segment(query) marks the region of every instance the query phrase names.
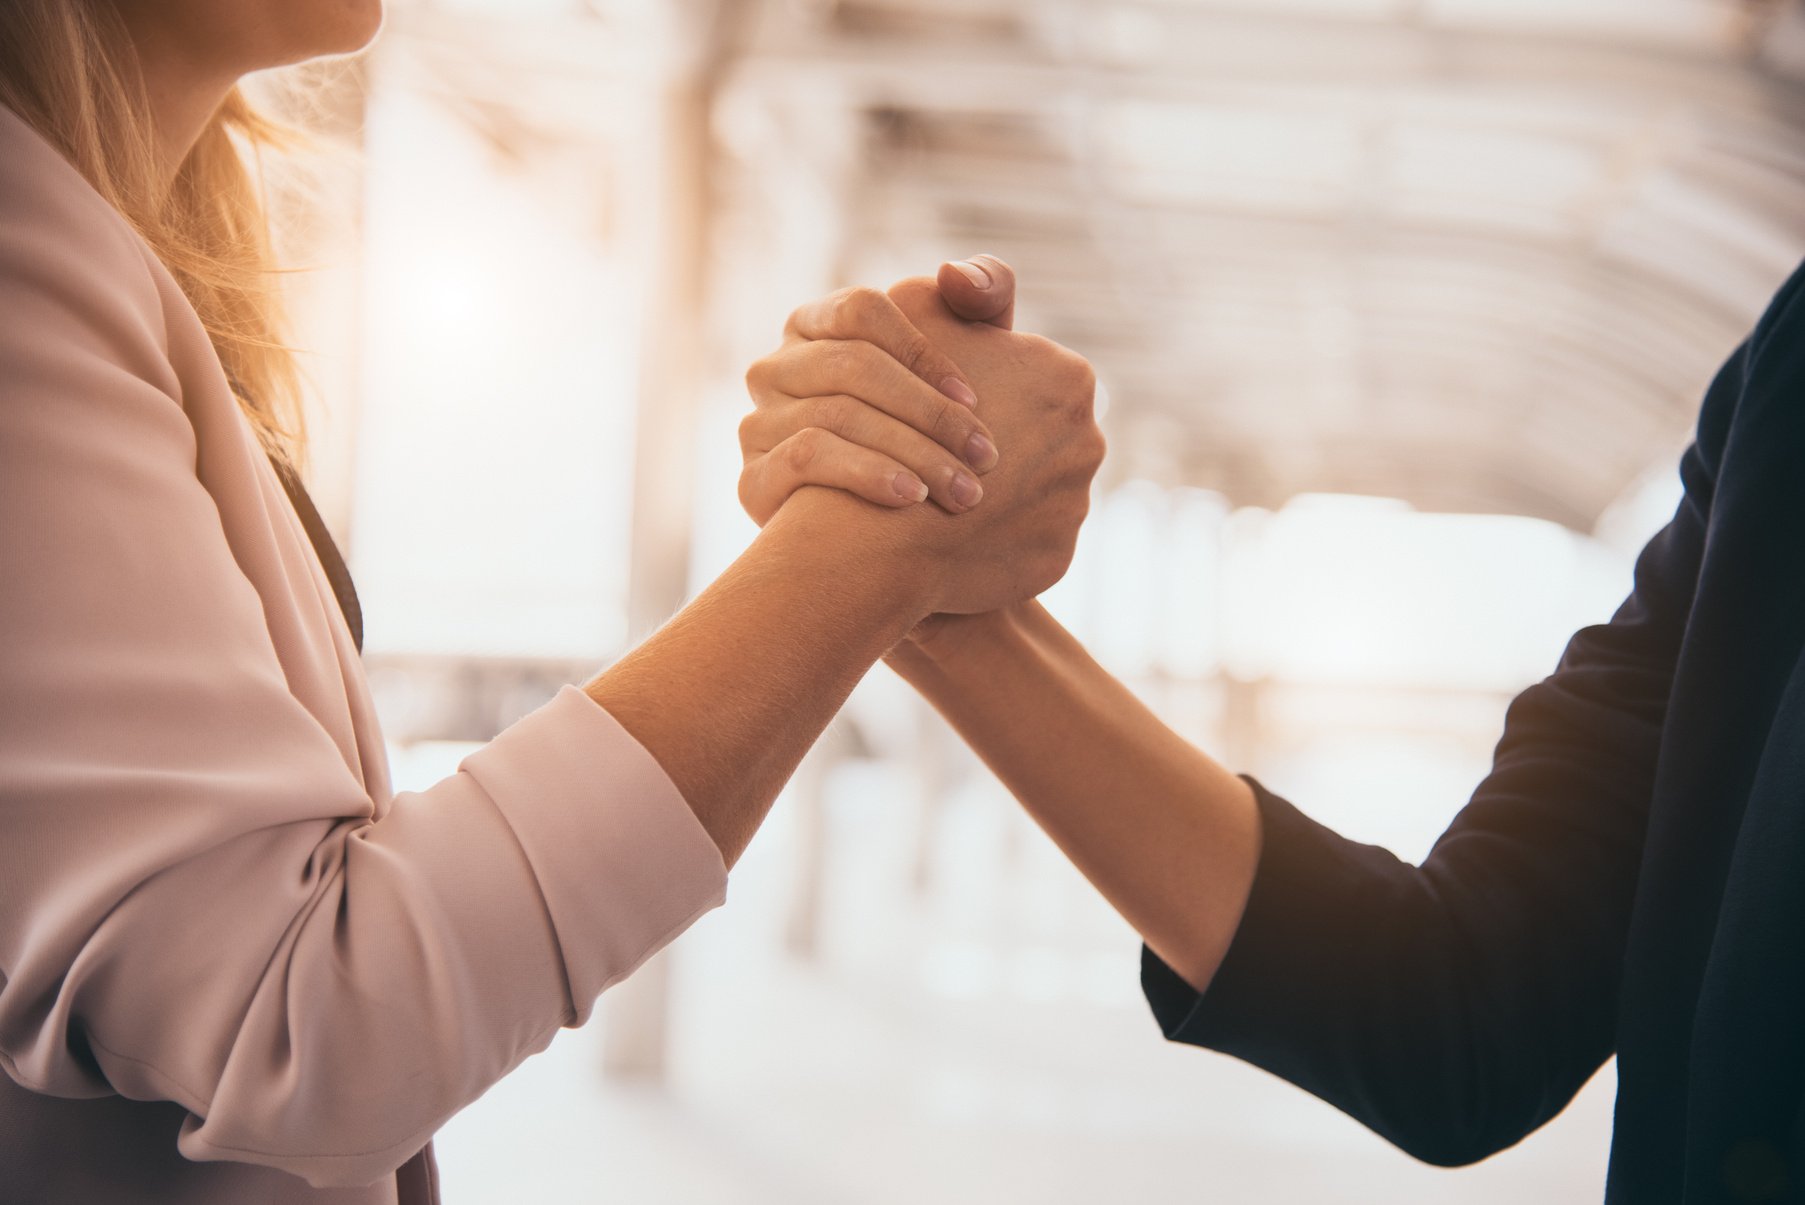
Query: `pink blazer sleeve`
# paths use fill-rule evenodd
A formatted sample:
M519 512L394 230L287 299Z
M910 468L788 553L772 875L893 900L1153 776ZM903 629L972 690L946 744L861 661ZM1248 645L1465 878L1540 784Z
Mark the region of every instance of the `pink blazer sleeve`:
M371 1183L409 1158L445 1119L591 1009L596 996L724 897L725 873L717 851L657 763L602 709L573 687L509 729L430 790L391 797L360 671L296 523L230 399L193 313L147 248L47 145L0 108L0 1068L37 1093L175 1101L191 1114L177 1145L188 1158L268 1164L323 1186Z

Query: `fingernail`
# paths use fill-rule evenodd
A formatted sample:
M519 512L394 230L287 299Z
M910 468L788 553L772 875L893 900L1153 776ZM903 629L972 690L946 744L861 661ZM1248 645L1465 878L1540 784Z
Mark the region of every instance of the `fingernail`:
M919 502L927 498L929 491L927 486L914 475L900 471L893 480L893 488L898 497L910 502Z
M979 471L989 470L997 461L998 454L994 444L983 434L974 432L968 441L965 458L966 462Z
M956 503L963 507L969 508L976 505L982 497L983 491L977 481L964 473L956 473L950 483L949 492Z
M962 380L956 377L948 377L941 383L940 391L951 399L964 405L968 408L976 408L977 398L971 387Z
M975 288L982 290L988 289L992 282L989 273L981 266L971 261L955 261L952 265L969 280Z

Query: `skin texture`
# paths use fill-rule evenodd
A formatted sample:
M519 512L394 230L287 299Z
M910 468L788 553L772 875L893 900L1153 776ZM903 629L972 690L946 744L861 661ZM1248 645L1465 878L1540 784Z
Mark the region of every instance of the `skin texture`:
M361 50L377 35L384 17L381 0L95 0L114 5L126 25L152 107L167 178L171 179L222 100L242 76L255 71Z
M1171 967L1200 991L1208 986L1229 947L1245 907L1260 852L1260 822L1250 787L1168 728L1104 669L1037 602L1025 601L982 613L932 615L890 653L886 661L941 712L1076 865ZM922 282L906 282L891 293L919 337L960 359L967 340L1008 326L1013 320L1014 277L999 260L986 256L942 267L936 282L943 304L937 312L922 295ZM855 489L844 466L858 461L842 453L832 469L812 463L778 472L749 454L741 489L767 507L770 493L787 483ZM898 379L820 344L796 343L794 322L780 352L794 377L806 376L805 360L816 357L815 377L831 388L833 372L859 363L865 381ZM870 319L864 333L875 354L891 354L897 369L923 360L915 339L869 306L847 317ZM755 387L753 401L770 415L758 428L777 447L807 411ZM835 328L834 340L860 338L856 322ZM871 404L890 415L901 407L887 396ZM847 431L884 430L854 419ZM968 320L949 331L942 314Z

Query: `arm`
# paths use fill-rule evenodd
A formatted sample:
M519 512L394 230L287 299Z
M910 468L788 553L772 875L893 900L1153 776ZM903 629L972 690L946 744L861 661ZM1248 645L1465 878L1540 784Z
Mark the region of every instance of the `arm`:
M1610 622L1578 633L1552 676L1514 701L1492 772L1420 868L1332 833L1264 789L1237 780L1167 730L1033 603L988 616L938 617L888 658L960 731L1042 826L1148 941L1143 985L1168 1037L1240 1055L1336 1104L1419 1157L1441 1164L1467 1163L1513 1143L1556 1113L1612 1051L1620 968L1668 695L1702 553L1718 459L1749 359L1798 284L1796 278L1752 340L1719 373L1681 470L1687 494L1675 518L1639 558L1634 592Z
M1039 605L1031 602L986 615L937 619L930 638L898 646L887 662L940 711L1083 873L1181 976L1199 989L1206 987L1235 932L1254 872L1261 837L1253 793L1248 785L1166 727Z
M1206 983L1233 933L1256 861L1258 826L1251 788L1166 728L1035 602L982 615L937 617L892 651L887 661L935 705L1140 932L1200 986ZM928 379L943 376L949 327L934 320L941 303L959 317L1007 330L1013 320L1015 277L1008 265L988 255L939 270L936 299L922 282L904 282L893 300L867 289L844 292L799 309L786 326L784 346L747 373L757 408L741 428L745 460L740 496L761 523L801 484L856 490L873 501L886 501L891 459L945 420L932 409L909 403ZM769 454L822 420L847 433L832 443L832 463L797 464ZM957 469L943 453L920 476L935 481ZM805 399L816 394L833 396L842 406L824 408ZM847 345L866 348L857 359L844 355Z
M1232 936L1253 871L1259 834L1252 792L1245 784L1165 727L1035 602L983 615L937 616L891 652L888 662L938 708L1081 868L1149 940L1200 986L1206 983ZM941 416L907 402L925 382L909 380L909 367L928 361L927 377L940 377L950 328L940 323L934 340L922 334L941 305L961 319L1007 329L1014 319L1015 277L1008 265L990 255L940 267L935 300L921 282L904 282L885 305L868 290L845 292L799 309L787 324L783 346L747 374L756 409L741 428L745 461L740 493L754 519L763 522L793 490L807 483L857 491L873 501L885 501L891 453L920 441ZM835 439L833 464L795 464L768 452L805 433L825 411L804 398L826 393L847 405L824 413L846 437ZM847 345L867 348L856 361L843 353ZM938 473L954 471L942 455Z
M1555 675L1514 702L1493 771L1420 868L1331 832L1263 788L1234 778L1169 731L1032 603L998 615L937 622L930 640L896 650L888 660L940 710L1147 943L1142 986L1167 1037L1237 1055L1326 1099L1421 1159L1446 1166L1472 1162L1515 1142L1558 1112L1612 1051L1618 977L1667 689L1697 543L1684 516L1645 553L1636 594L1611 624L1578 635Z
M886 512L840 496L798 496L714 588L621 664L520 721L428 790L387 798L382 774L342 721L334 654L294 601L310 587L306 565L270 545L283 516L258 497L260 460L178 289L124 225L47 147L0 142L12 153L0 197L0 733L0 1069L33 1092L176 1102L189 1113L178 1144L188 1158L262 1163L325 1185L370 1183L413 1154L440 1123L591 1008L596 996L722 898L724 860L738 855L783 778L857 676L926 609L991 609L1051 583L1067 562L1084 491L1057 439L1091 402L1076 386L1049 400L986 378L999 418L1018 408L1016 474L994 487L981 513L955 518L931 507Z
M1619 983L1666 708L1702 548L1711 491L1708 456L1695 447L1682 464L1688 492L1678 515L1639 558L1634 591L1610 622L1577 633L1554 673L1512 702L1491 771L1419 868L1380 848L1348 841L1257 786L1263 837L1258 867L1232 942L1201 996L1152 954L1143 961L1143 987L1166 1036L1243 1057L1333 1103L1418 1158L1447 1167L1473 1162L1512 1145L1557 1114L1615 1049ZM1713 393L1734 390L1734 365Z
M1023 804L1148 942L1142 983L1167 1037L1239 1056L1326 1099L1420 1159L1449 1166L1472 1162L1516 1142L1556 1114L1613 1050L1618 980L1667 693L1702 540L1703 461L1688 455L1688 506L1642 558L1635 594L1610 624L1578 634L1556 673L1513 703L1493 771L1420 868L1327 830L1261 787L1254 790L1259 818L1216 766L1194 753L1188 768L1178 740L1045 624L987 619L972 633L936 632L954 655L937 658L933 644L892 657L1009 784ZM1026 710L1040 726L1051 704L1074 735L1067 750L1027 748L1007 719ZM993 714L981 717L967 696L984 688L966 668L978 664L1017 683L1011 696L988 695ZM1101 692L1086 703L1072 698L1078 689Z
M900 553L908 516L886 522L886 514L838 493L816 489L791 498L743 556L677 617L584 689L656 757L730 865L738 860L785 781L861 677L919 618L921 592L930 572Z
M931 612L984 613L986 600L1013 601L1036 594L1063 574L1088 505L1089 483L1102 458L1102 441L1090 414L1095 380L1087 363L1054 343L992 327L964 330L930 281L912 281L893 290L903 305L874 290L850 290L798 311L789 323L789 343L817 353L756 366L751 376L788 387L786 417L801 428L770 444L747 443L759 485L744 497L773 497L755 553L737 564L684 614L589 687L588 691L658 756L730 861L740 853L777 791L863 672ZM898 440L942 507L920 507L890 488L901 462L814 425L824 414L860 416L867 411L884 424L847 429ZM982 506L959 501L942 488L964 473L986 475L990 497ZM889 351L831 335L861 325L885 335ZM974 464L949 450L972 448L975 435L990 449ZM973 385L988 400L989 426L972 414ZM998 464L990 426L1012 449L1008 465ZM955 382L961 401L925 387L928 381ZM1003 300L976 298L967 307L1013 304L1012 279ZM880 399L906 422L857 400L855 393ZM809 450L803 458L771 451L785 446ZM843 493L860 487L873 507ZM689 719L704 712L712 718L706 730Z

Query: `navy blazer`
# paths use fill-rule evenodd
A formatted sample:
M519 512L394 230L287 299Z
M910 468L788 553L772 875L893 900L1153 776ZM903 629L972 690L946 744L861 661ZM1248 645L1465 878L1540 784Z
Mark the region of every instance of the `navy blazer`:
M1472 1162L1513 1144L1558 1113L1609 1056L1619 1056L1619 1088L1608 1202L1805 1201L1805 662L1805 268L1798 270L1714 381L1680 468L1685 492L1675 518L1639 554L1632 593L1609 623L1579 631L1551 676L1513 700L1491 772L1419 868L1329 831L1257 785L1265 840L1246 915L1215 981L1201 998L1149 952L1143 955L1143 987L1167 1037L1236 1055L1308 1089L1420 1158L1446 1166Z

